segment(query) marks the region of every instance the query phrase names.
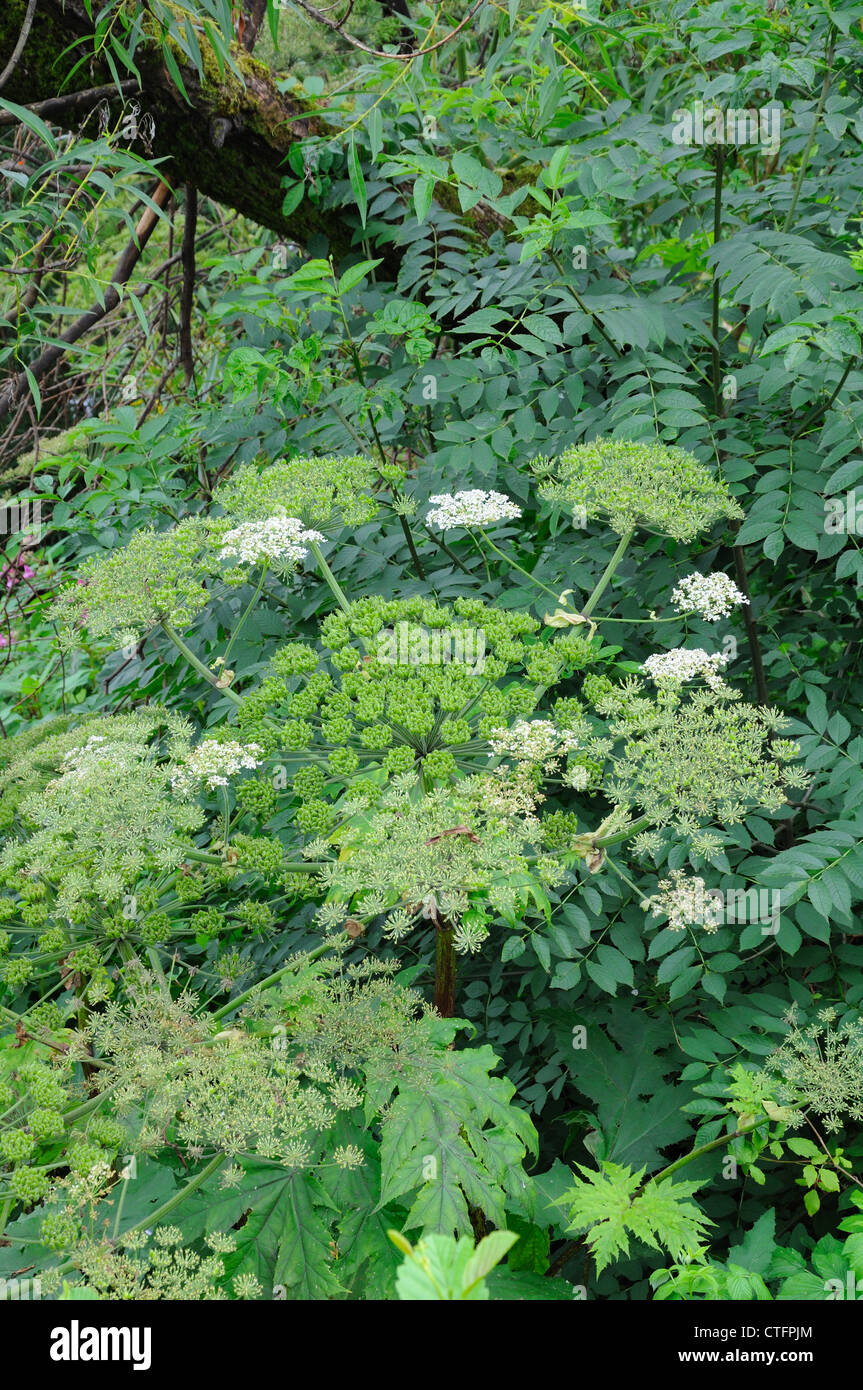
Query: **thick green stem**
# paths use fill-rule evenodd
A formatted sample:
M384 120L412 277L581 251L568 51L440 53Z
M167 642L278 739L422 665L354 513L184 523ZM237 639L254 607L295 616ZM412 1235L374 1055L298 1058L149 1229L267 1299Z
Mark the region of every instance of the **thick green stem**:
M407 542L412 561L418 577L421 581L425 582L426 576L418 553L415 544L409 524L406 518L403 514L399 513L399 518L403 533Z
M306 872L313 873L325 867L325 861L301 861L295 862L285 861L280 867L282 872L294 872L299 873ZM184 857L194 862L209 864L225 864L225 857L192 848L184 850Z
M160 625L165 633L191 666L214 688L224 694L237 705L241 705L241 698L229 688L220 685L218 677L206 667L168 623L164 622Z
M309 961L313 961L332 949L332 942L326 942L321 946L303 954L301 958L293 961L248 989L224 1006L208 1015L212 1020L218 1020L237 1010L255 993L275 983L290 971L296 970Z
M429 537L438 547L469 579L475 578L451 548L446 543L443 539L439 536L424 522L424 529Z
M654 822L652 817L646 815L631 823L626 829L607 836L597 836L594 842L598 848L606 848L621 843L651 826Z
M770 702L760 642L752 605L749 601L750 594L744 548L735 544L733 548L736 582L746 600L741 611L750 651L753 675L758 705L767 707Z
M349 612L349 602L334 576L321 551L317 541L308 541L309 546L315 558L323 578L333 594L337 602L344 612Z
M621 537L615 550L607 566L582 610L583 616L588 617L592 614L599 600L603 595L628 547L634 533L634 527Z
M245 623L259 600L268 570L265 563L262 568L260 578L251 599L234 630L223 655L223 663L226 667L231 651Z
M766 1114L746 1125L738 1127L733 1133L721 1135L715 1139L698 1147L650 1177L646 1182L659 1182L697 1158L751 1132L770 1120Z

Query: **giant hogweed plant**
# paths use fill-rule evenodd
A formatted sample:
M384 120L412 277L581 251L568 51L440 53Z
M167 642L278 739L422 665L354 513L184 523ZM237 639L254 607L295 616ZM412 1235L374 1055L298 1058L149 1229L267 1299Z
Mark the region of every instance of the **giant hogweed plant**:
M726 832L754 808L781 809L785 787L804 785L779 711L749 704L722 678L723 655L685 646L633 664L603 638L603 601L623 560L651 535L686 541L741 513L720 479L680 448L601 440L533 463L540 495L566 517L605 520L619 540L592 592L552 591L509 554L507 529L521 511L507 496L480 490L435 495L423 505L401 470L358 457L305 458L240 469L214 493L212 512L134 537L126 548L88 562L56 602L56 618L70 652L85 635L133 645L159 629L189 664L188 710L144 706L130 713L65 720L12 740L4 771L2 985L22 1050L5 1069L0 1150L7 1167L2 1196L10 1240L41 1241L53 1290L70 1274L98 1296L269 1296L277 1286L298 1297L377 1296L393 1289L395 1251L388 1228L462 1236L533 1219L535 1197L522 1160L536 1148L536 1133L487 1045L455 1050L461 961L533 942L540 960L554 905L608 874L635 889L645 909L694 939L716 926L703 912L704 880L678 870L649 892L652 855L671 842L694 865L717 858ZM468 534L485 559L536 586L536 604L507 607L464 596L450 603L422 594L397 599L345 592L325 557L329 543L377 515L407 527L424 506L429 531ZM678 1256L700 1244L707 1221L690 1202L694 1189L609 1164L578 1182L571 1213L574 1229L587 1226L599 1269L625 1247L626 1232ZM278 644L263 669L246 671L231 661L238 635L260 606L280 611L316 570L333 603L314 640ZM684 575L667 601L677 614L717 621L747 599L725 574ZM232 587L249 597L221 653L195 654L196 623ZM283 964L261 977L259 944L284 938ZM154 1174L138 1220L130 1164ZM177 1210L182 1222L149 1247L147 1233ZM214 697L206 726L199 725L201 679ZM709 1144L730 1144L755 1125L738 1125ZM428 967L431 990L414 988Z

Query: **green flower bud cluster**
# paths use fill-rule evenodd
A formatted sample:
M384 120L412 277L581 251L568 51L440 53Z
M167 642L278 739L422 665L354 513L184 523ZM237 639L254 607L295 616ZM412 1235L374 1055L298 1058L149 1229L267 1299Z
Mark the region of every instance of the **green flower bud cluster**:
M50 1000L43 1000L30 1009L29 1018L34 1029L44 1029L49 1032L56 1032L62 1028L66 1016L57 1004Z
M271 782L256 778L250 778L238 783L236 790L236 799L238 807L245 811L263 824L274 815L278 806L278 797Z
M585 701L592 706L596 706L599 700L614 688L613 682L606 676L598 674L592 674L585 677L582 687L582 693Z
M305 834L313 836L325 834L334 821L336 814L334 808L321 799L304 801L295 812L295 820L297 825Z
M47 1140L59 1137L64 1132L64 1123L62 1114L57 1110L45 1108L37 1108L30 1113L27 1119L28 1124L33 1134L40 1140Z
M174 882L174 891L179 901L184 904L199 901L206 890L202 876L197 873L180 873L176 874Z
M198 804L173 797L171 789L172 760L187 756L191 730L184 719L154 707L128 715L86 720L79 729L46 739L36 753L31 751L8 774L31 785L18 806L25 836L8 839L0 853L0 870L6 882L18 886L23 876L38 880L40 893L52 889L57 896L50 906L52 914L83 922L98 904L113 905L136 888L144 872L174 868L205 818ZM33 925L45 924L50 905L40 898L23 906L22 916Z
M32 903L44 899L48 893L48 888L47 884L39 880L30 880L21 885L20 891L20 896L25 902Z
M285 677L316 671L319 659L318 655L313 648L305 644L295 643L289 643L279 648L271 659L271 666L278 675Z
M542 842L548 849L566 852L570 848L577 833L578 823L577 817L574 813L558 810L544 816L541 821Z
M80 1237L81 1229L79 1218L70 1210L67 1208L54 1211L48 1211L41 1222L40 1231L41 1241L50 1249L58 1252L72 1248Z
M86 1177L94 1167L106 1163L106 1153L99 1145L90 1143L82 1138L77 1138L68 1147L66 1153L66 1160L72 1172L82 1177Z
M323 529L343 526L358 527L373 519L378 509L371 495L379 485L379 474L373 461L363 456L328 456L324 457L303 457L271 463L260 469L252 464L244 465L214 491L213 499L226 513L242 522L268 519L277 515L295 517L306 525Z
M29 1207L44 1198L51 1189L51 1181L47 1173L30 1167L19 1167L14 1169L9 1177L10 1189L17 1200Z
M572 447L550 462L536 459L532 467L542 481L539 494L547 499L590 518L604 518L615 532L623 535L637 525L685 542L710 529L718 519L742 519L743 511L731 496L722 480L691 454L678 447L613 439L601 439Z
M162 911L150 914L145 918L140 928L141 940L145 946L154 946L159 945L167 941L171 934L172 925L168 914Z
M776 758L771 737L787 721L779 711L740 702L733 691L697 690L686 696L679 688L646 695L640 682L631 678L598 700L600 711L612 716L608 729L614 741L613 776L602 788L610 800L627 812L640 808L659 826L673 823L680 834L694 836L704 822L717 821L724 825L738 824L755 805L777 812L786 801L783 785L801 787L809 780L804 771L784 767L785 757Z
M125 1143L128 1137L126 1129L120 1122L110 1116L102 1115L97 1115L90 1120L87 1126L87 1138L111 1150L116 1151Z
M253 931L264 931L272 925L275 919L273 911L269 903L263 901L247 899L236 908L236 918Z
M67 1101L66 1091L62 1083L52 1070L40 1063L32 1063L22 1069L21 1082L30 1101L36 1106L55 1110L63 1107Z
M295 896L305 900L312 900L318 898L320 894L320 886L315 878L309 874L298 873L293 871L287 871L279 876L278 882L288 897Z
M17 990L26 985L35 973L35 967L30 960L23 956L8 959L0 971L0 979L10 990Z
M284 849L281 841L274 837L255 837L244 834L237 834L232 840L232 848L237 856L237 866L244 871L253 871L265 878L273 878L279 873L284 859Z
M21 1162L29 1158L36 1145L36 1137L27 1130L20 1128L13 1128L0 1133L0 1154L8 1162Z
M271 718L281 720L282 745L292 753L320 747L332 774L343 783L361 769L380 767L391 777L421 767L427 783L452 780L464 760L484 768L491 753L487 741L490 731L533 712L545 689L559 679L569 657L557 655L555 644L537 641L538 621L526 614L497 609L472 599L458 599L451 608L421 596L393 601L373 595L327 616L321 625L321 653L295 642L276 652L271 666L288 690L268 677L251 698L257 718L265 705ZM322 773L304 770L293 786L303 802L296 821L307 834L325 834L329 824L324 814Z
M196 934L210 938L216 936L227 927L227 920L224 914L215 907L210 907L191 914L190 925Z
M58 927L53 927L40 936L37 943L37 948L40 953L53 952L63 949L69 940L64 930Z
M21 919L25 927L43 927L50 915L49 905L45 902L25 902L21 909Z
M120 914L115 914L102 920L102 931L107 940L121 940L128 936L134 928L134 922L125 918Z
M207 585L221 570L216 547L219 532L228 529L225 522L194 516L165 531L146 529L135 532L126 547L85 561L74 583L62 590L52 607L52 618L57 624L64 644L71 648L80 644L85 627L91 636L113 638L117 645L134 642L163 621L177 629L186 628L209 603L211 595Z

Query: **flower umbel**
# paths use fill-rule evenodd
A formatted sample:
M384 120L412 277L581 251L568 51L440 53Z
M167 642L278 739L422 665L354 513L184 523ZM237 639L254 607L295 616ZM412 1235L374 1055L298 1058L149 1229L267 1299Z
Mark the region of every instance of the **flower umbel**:
M668 929L675 932L684 930L688 926L700 924L708 934L715 932L723 920L723 905L721 893L707 889L704 878L686 876L682 870L672 870L670 878L659 882L657 894L643 903L654 917L666 915L668 919Z
M427 513L427 523L443 531L458 527L469 529L488 526L504 520L516 519L522 515L520 508L499 492L474 489L451 494L437 494L429 498L433 508Z
M319 531L306 529L301 521L292 517L274 516L260 522L248 522L224 534L220 556L224 559L236 559L239 563L252 565L277 562L282 565L296 565L308 555L307 543L311 541L322 541L326 538Z
M695 573L688 575L677 584L672 593L672 601L677 611L682 614L696 614L711 622L715 622L729 614L735 607L750 603L748 599L726 574L720 572L706 575Z
M637 525L685 541L710 528L719 518L742 519L743 511L731 497L724 483L693 455L677 447L612 439L603 439L569 448L554 461L536 460L533 470L546 479L540 486L541 496L583 512L586 517L603 517L621 536Z
M718 671L728 663L729 657L726 653L709 654L702 648L677 648L668 652L653 654L642 664L641 669L652 678L655 684L670 683L678 684L702 677L711 688L720 689L724 685Z
M171 781L172 788L175 792L184 793L196 791L202 783L209 789L228 785L228 778L241 771L254 769L260 765L261 747L253 742L243 745L236 741L205 739L189 752L182 766L173 773Z

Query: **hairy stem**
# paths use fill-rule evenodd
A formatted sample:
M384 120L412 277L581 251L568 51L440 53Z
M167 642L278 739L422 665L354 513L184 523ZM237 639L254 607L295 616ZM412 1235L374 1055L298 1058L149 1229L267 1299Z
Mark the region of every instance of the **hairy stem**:
M435 982L434 987L434 1005L442 1017L450 1018L454 1016L455 1008L455 991L456 963L454 941L454 930L452 924L444 919L436 928Z

